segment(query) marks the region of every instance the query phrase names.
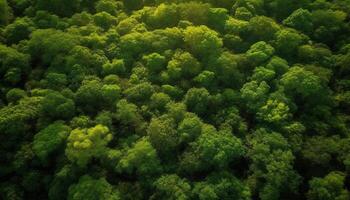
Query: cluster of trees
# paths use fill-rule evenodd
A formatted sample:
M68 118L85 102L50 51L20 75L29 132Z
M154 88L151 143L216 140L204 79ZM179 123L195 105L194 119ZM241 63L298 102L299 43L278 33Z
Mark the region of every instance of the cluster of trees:
M11 200L27 199L112 200L225 200L232 199L291 200L297 199L320 200L350 200L350 0L344 0L90 0L0 0L0 199Z

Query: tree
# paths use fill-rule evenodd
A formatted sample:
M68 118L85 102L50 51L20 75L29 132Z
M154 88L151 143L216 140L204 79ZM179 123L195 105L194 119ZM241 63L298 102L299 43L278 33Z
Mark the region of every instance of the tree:
M201 134L202 130L203 123L199 117L195 115L188 115L179 123L178 128L178 133L180 138L180 142L185 143L189 143L195 140Z
M78 104L82 109L88 112L93 112L97 110L99 108L101 108L103 102L102 91L103 84L97 79L88 80L88 79L83 81L81 86L80 86L76 92L76 98L77 106Z
M37 11L34 18L33 17L33 21L36 27L42 29L52 28L55 29L60 27L58 26L63 26L67 25L63 23L58 16L47 11L39 10L41 11Z
M173 27L171 28L161 29L155 30L151 32L146 32L145 39L147 43L146 43L149 47L151 51L155 52L160 53L164 52L170 49L173 49L182 48L183 43L183 30L177 27ZM153 41L158 41L156 42Z
M314 32L313 36L317 41L321 41L326 44L331 44L335 39L341 32L343 30L344 22L346 19L347 14L343 12L338 10L334 11L332 10L320 9L312 12L312 21L314 25Z
M233 2L229 0L215 1L217 0L205 0L205 2L207 2L216 7L220 7L228 9L231 9Z
M29 175L30 172L29 167L32 161L35 160L35 154L34 152L31 144L22 143L20 146L19 144L15 153L11 164L11 168L16 171L23 176L23 179L22 180L24 184L26 178L24 176ZM38 183L34 183L32 188L32 186L27 186L29 187L25 190L32 192L34 190L38 189ZM12 171L6 171L6 166L5 169L1 174L5 174ZM37 174L39 172L33 172Z
M237 11L238 8L245 8L254 15L262 15L264 11L264 1L260 0L237 0L233 6L234 11Z
M155 72L155 73L159 72L165 68L166 64L166 58L163 56L157 53L153 53L151 54L145 55L144 54L143 59L145 63L145 67L149 69L151 72Z
M39 115L41 107L40 102L41 104L42 98L40 97L29 97L21 99L17 105L12 105L4 107L0 110L0 129L3 134L1 137L8 137L6 141L11 141L11 137L7 136L12 136L15 138L21 137L23 133L31 127L30 125L27 125L29 122L35 120ZM13 146L16 143L12 143Z
M271 58L269 62L266 66L265 68L269 69L276 73L277 75L281 75L288 71L289 66L287 61L280 57L275 56ZM268 73L269 74L272 72Z
M250 111L254 111L261 107L265 102L267 98L267 95L270 89L270 86L264 81L263 81L260 83L259 83L255 81L252 81L245 84L240 91L242 99L244 100L246 105Z
M73 184L69 189L68 200L77 200L81 199L92 200L104 199L115 200L121 200L120 195L118 190L116 189L111 185L103 178L95 179L88 175L83 175L85 176L80 177L79 181L77 184Z
M234 106L230 107L227 107L219 111L215 117L215 123L219 128L221 130L225 130L230 131L234 133L239 137L245 135L245 133L247 133L248 126L244 118L241 117L240 114L239 110ZM229 101L232 101L231 97L230 99L229 97Z
M147 82L143 82L135 85L125 90L124 93L125 94L128 101L135 103L144 101L149 100L149 99L152 95L154 93L154 89L152 85L151 84Z
M103 78L103 83L106 84L114 85L115 83L116 85L120 84L121 80L119 76L117 75L111 74L113 75L108 75Z
M261 107L256 114L257 114L257 118L266 122L278 124L282 124L281 123L286 121L287 120L291 117L290 109L287 104L278 100L274 99L271 99L267 100L266 104Z
M183 96L184 91L180 88L177 86L167 85L163 85L162 84L161 89L164 93L169 95L172 99L178 100L182 98Z
M143 87L149 87L147 91L150 92L149 90L153 90L154 89L149 86L152 86L149 81L148 79L149 79L153 78L147 68L141 65L134 67L132 70L130 78L130 82L133 84L134 88L129 87L130 91L133 90L131 93L135 94L137 91ZM136 103L136 100L135 101Z
M123 3L126 9L130 10L130 11L139 9L143 7L144 0L123 0Z
M229 17L228 12L228 10L223 8L211 8L208 15L208 23L209 27L211 27L220 32L221 32L224 30L226 22L227 21Z
M99 112L97 116L96 116L94 121L96 124L100 124L107 127L111 130L113 130L113 120L115 117L114 113L113 113L109 111L102 111L100 112Z
M319 166L318 169L320 169L320 167L324 167L329 166L329 162L331 162L333 156L338 152L340 152L339 149L341 142L340 142L338 137L329 137L319 136L316 136L308 138L305 142L304 147L302 151L303 158L305 159L311 164L315 166Z
M41 85L45 88L55 90L61 90L65 88L68 82L66 74L56 73L51 72L53 73L48 73L45 78L46 79L41 80Z
M167 71L171 80L177 80L185 78L191 78L197 75L201 72L201 66L197 59L193 57L190 53L186 52L180 52L180 51L175 53L172 59L168 62Z
M350 169L350 155L349 157L350 147L349 149L350 139L348 138L344 139L339 142L340 149L339 150L338 160L341 162L342 162L348 172Z
M337 63L336 65L338 69L338 73L340 76L344 76L348 72L350 71L350 67L349 69L348 64L350 61L350 53L349 49L350 45L346 45L341 49L341 53L338 57L337 55L336 61Z
M210 71L205 70L203 71L194 78L194 81L199 84L200 88L201 87L207 88L214 87L215 81L214 82L215 78L215 73Z
M117 32L121 35L126 35L131 32L132 32L132 30L140 24L134 17L129 17L125 19L124 19L118 23L117 27L116 28ZM131 37L124 37L124 38L133 39L131 38L132 35L128 35ZM134 37L140 36L135 34ZM127 42L126 40L125 42Z
M35 2L38 10L46 10L50 12L54 13L60 16L66 17L70 16L76 12L80 6L81 4L80 5L81 2L77 0L71 1L63 1L65 2L54 0L48 0L50 1L43 0L39 0Z
M212 30L207 27L202 25L203 26L196 26L198 27L191 26L186 28L184 32L184 39L185 43L189 50L192 54L199 57L200 58L204 58L212 54L214 54L220 51L221 47L223 46L223 42L221 38L218 37L218 33Z
M251 174L248 180L253 193L258 193L260 198L263 200L275 200L280 199L280 196L285 193L290 195L296 193L300 180L300 176L293 169L294 156L290 150L288 142L283 136L278 133L273 132L269 132L265 129L259 129L254 133L254 137L249 142L253 147L248 151L248 155L252 161L252 165L250 165L250 170Z
M156 189L155 193L151 196L150 200L157 200L155 199L163 200L167 199L168 200L187 200L191 199L191 186L188 181L184 178L182 178L175 174L171 174L169 175L164 175L157 179L154 183L154 185Z
M106 30L117 23L117 19L115 17L108 13L103 11L98 13L93 16L94 23L98 26Z
M29 51L33 58L40 59L43 64L47 65L49 64L63 55L67 55L73 48L75 46L79 43L76 36L58 30L50 29L43 29L41 30L37 30L32 33L30 39L28 43Z
M67 198L68 194L69 187L76 182L79 177L77 168L71 165L65 165L60 168L57 171L54 175L51 182L49 187L48 194L49 199L56 200L62 199L63 198Z
M76 164L80 167L85 167L90 162L92 158L99 158L106 153L107 149L107 144L111 141L113 137L108 128L104 126L100 125L96 125L96 126L88 129L84 128L85 129L75 129L71 131L67 140L67 145L65 153L68 159L72 162Z
M166 106L170 101L171 103L171 99L167 94L163 93L155 93L151 96L150 100L151 100L150 104L150 108L161 112L165 110Z
M199 158L203 161L208 164L219 168L223 168L227 166L231 162L238 158L244 154L245 150L240 139L232 135L228 132L224 131L220 132L216 132L212 127L207 127L203 132L192 146L195 152L199 154Z
M180 164L180 169L187 173L199 172L214 168L215 169L225 169L232 162L244 155L245 151L242 143L240 139L234 136L228 131L217 131L213 126L209 125L204 125L202 128L202 134L192 143L190 143L189 151L184 153Z
M98 53L93 50L95 45L99 46L98 41L99 38L92 38L93 42L98 44L89 44L91 43L85 44L90 48L78 45L69 51L69 55L64 57L64 64L65 68L64 69L65 73L69 75L71 79L75 81L80 83L85 77L85 76L94 74L95 75L100 75L102 70L102 66L108 61L107 57L103 54ZM58 70L62 70L61 66L54 66ZM92 34L93 36L96 34ZM80 69L73 69L78 68Z
M119 101L116 106L117 106L117 119L121 121L122 124L129 125L137 126L138 125L142 122L142 117L139 113L138 111L138 107L134 104L130 103L124 99L123 99Z
M273 39L275 34L280 28L278 24L272 19L265 16L257 16L250 19L247 29L248 33L247 35L249 40L257 42L258 41L265 41L265 42L269 41Z
M178 144L178 135L175 126L174 120L170 118L164 115L158 118L152 118L150 123L147 129L147 134L149 137L152 145L157 151L160 156L164 158L164 155L168 155L173 152L176 148Z
M302 45L306 40L306 37L292 30L287 29L283 29L276 33L276 48L277 52L285 58L289 58L293 59L297 53L297 51L298 47Z
M26 91L22 90L18 88L14 88L10 90L6 93L6 101L7 99L8 103L12 103L16 104L19 100L27 96L27 95Z
M330 199L344 200L349 199L350 196L349 191L346 190L345 187L344 183L345 179L345 175L340 172L335 171L331 172L323 178L314 178L309 182L310 188L307 195L309 200L332 200Z
M268 69L264 67L256 67L252 76L251 77L252 80L258 82L263 82L261 81L269 82L273 80L276 76L274 69Z
M350 0L0 0L0 199L42 199L59 200L63 199L202 200L251 200L330 199L338 200L349 199L350 139Z
M199 115L200 115L204 114L209 107L210 99L210 95L208 91L204 88L190 88L192 89L188 90L184 98L184 102L189 110Z
M81 116L77 116L73 118L70 122L70 127L74 129L79 128L86 128L91 127L91 126L93 123L89 116L83 115L79 115Z
M38 157L39 157L42 162L44 162L48 161L50 155L62 147L65 141L69 134L70 130L70 128L60 121L57 121L42 130L34 136L33 146L33 150Z
M114 16L116 16L118 11L121 9L121 2L117 2L110 0L100 0L99 2L98 0L95 6L97 12L106 12Z
M167 111L167 114L177 123L184 119L187 109L185 104L181 102L179 103L171 102L169 103L168 103L166 107Z
M22 40L28 39L30 34L34 30L33 23L29 18L17 18L13 23L7 26L6 27L4 31L4 35L8 44L15 44L21 41Z
M7 1L8 0L1 0L0 3L0 25L7 25L10 16L9 15L9 7Z
M3 183L1 188L0 189L1 193L1 197L5 199L19 199L23 198L24 195L22 194L25 192L21 191L20 192L20 187L16 185L9 183Z
M179 5L179 10L181 19L186 20L193 23L194 25L198 25L207 24L208 22L208 18L209 14L210 6L209 4L200 2L192 1L193 2L189 1L191 2L187 2L181 3Z
M234 13L234 17L241 20L249 21L253 16L253 14L245 7L239 7L235 9Z
M161 172L162 168L161 169L160 161L157 155L156 151L148 140L148 139L144 137L138 140L131 148L127 149L126 153L121 158L116 168L119 172L125 172L132 175L135 171L138 176L150 176L155 175Z
M205 181L195 183L194 187L193 192L196 198L200 200L210 200L229 199L246 200L251 199L251 195L248 187L237 178L228 172L226 171L219 172L213 173L206 177Z
M267 0L267 2L265 2L267 8L267 12L272 13L274 13L272 15L279 21L284 19L291 13L298 8L302 8L307 6L312 3L311 2L310 0L301 0L296 2L292 0Z
M334 62L332 58L332 53L329 49L329 48L323 45L301 45L298 49L298 59L302 62L313 64L321 65L322 66L327 66L332 65L332 62Z
M121 89L118 85L114 84L108 84L104 85L103 85L101 89L102 90L101 92L104 102L111 106L114 106L118 99L119 101L121 94Z
M293 66L295 67L290 68L287 73L284 74L281 79L281 85L283 86L287 93L291 93L293 95L300 95L305 98L306 97L310 97L314 95L320 95L322 91L324 89L321 82L320 78L312 73L313 72L308 71L303 68L298 66Z
M147 21L151 26L153 28L158 28L173 27L177 25L180 19L180 10L178 4L166 4L162 3L156 7L155 11L150 14L149 19L147 19Z
M240 50L245 48L246 44L244 44L243 39L244 38L239 35L246 33L244 32L247 31L249 23L246 21L240 20L232 17L228 19L225 24L225 32L227 32L234 39L239 40L235 42L237 42L243 46L241 47L236 47L233 49L238 50L236 49Z
M49 92L48 94L44 96L42 103L42 107L41 114L44 116L49 117L53 119L68 119L72 118L75 114L75 104L73 100L65 97L61 93L57 92Z
M232 87L236 88L240 87L242 82L243 82L243 75L240 70L238 64L238 60L237 56L227 51L218 54L217 58L215 55L209 62L208 65L208 70L209 70L215 73L215 76L219 82L220 85L224 85L228 87Z
M300 9L295 10L290 16L283 21L283 24L290 27L302 32L306 34L310 34L312 32L313 28L312 15L308 10L302 8L298 8Z
M5 83L14 84L18 83L22 80L22 76L28 73L29 73L30 69L29 61L30 61L29 55L19 52L15 49L0 44L0 75Z
M111 62L109 62L103 65L103 72L101 72L105 75L112 75L110 74L122 75L126 72L126 68L125 65L124 60L120 59L115 59Z
M275 49L270 45L263 41L261 41L252 45L248 51L247 52L247 56L249 60L251 60L252 63L257 65L265 62L270 58L272 57L275 51Z

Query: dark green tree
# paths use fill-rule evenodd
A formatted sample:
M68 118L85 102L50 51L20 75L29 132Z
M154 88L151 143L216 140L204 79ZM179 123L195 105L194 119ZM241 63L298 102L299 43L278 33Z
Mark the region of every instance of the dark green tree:
M33 150L38 157L44 162L48 161L49 157L56 151L63 147L63 145L70 132L70 128L60 121L58 121L48 126L48 127L42 130L34 136L33 146Z
M323 178L314 178L309 182L310 186L310 190L308 192L308 199L311 200L328 200L335 199L344 200L349 198L349 191L348 191L344 188L344 184L345 176L343 173L334 171L330 173Z
M85 199L92 200L104 199L117 200L121 200L120 196L119 191L110 184L103 178L95 179L88 175L85 175L80 178L78 183L71 186L70 186L69 190L68 199L71 200Z
M157 199L164 200L162 199L175 200L187 200L191 199L191 186L187 180L180 177L174 174L170 174L172 175L164 175L162 176L154 182L154 185L156 189L154 194L149 198L153 200Z

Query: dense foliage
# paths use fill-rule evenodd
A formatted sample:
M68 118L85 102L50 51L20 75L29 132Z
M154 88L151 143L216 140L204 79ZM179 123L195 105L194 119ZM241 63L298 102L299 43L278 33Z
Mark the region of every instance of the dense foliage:
M248 200L252 199L271 200L350 200L350 0L83 0L0 0L0 199L9 200L31 199L70 200Z

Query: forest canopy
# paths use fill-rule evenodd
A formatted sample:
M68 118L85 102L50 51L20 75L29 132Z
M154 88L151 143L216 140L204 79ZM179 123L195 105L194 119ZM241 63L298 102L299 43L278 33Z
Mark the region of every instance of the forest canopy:
M107 0L0 0L0 199L9 200L64 200L300 200L350 200L350 0Z

